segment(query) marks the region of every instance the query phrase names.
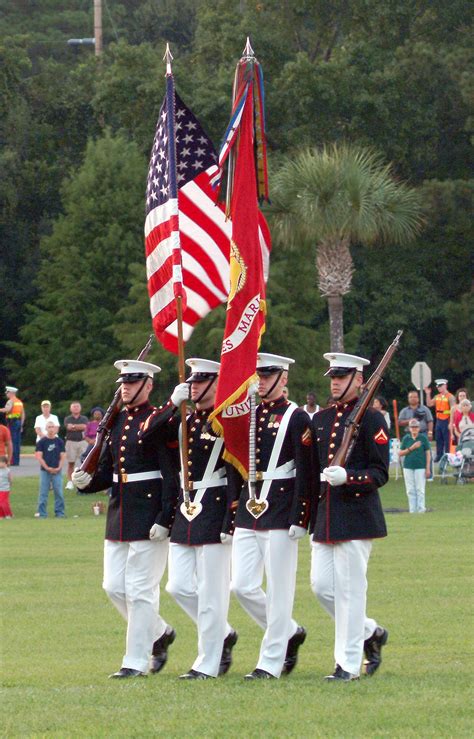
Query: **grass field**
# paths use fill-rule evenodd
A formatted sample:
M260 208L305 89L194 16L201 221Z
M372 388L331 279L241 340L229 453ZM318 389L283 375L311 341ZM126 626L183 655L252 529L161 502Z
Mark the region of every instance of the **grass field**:
M369 613L391 632L381 668L375 676L350 684L326 684L321 678L333 669L333 630L331 622L312 596L309 586L309 544L301 541L294 617L308 629L308 638L300 653L299 665L289 678L257 685L243 682L242 676L256 665L261 632L233 600L229 619L240 636L230 674L214 682L181 683L176 677L190 667L195 657L196 637L193 625L163 590L161 613L177 629L178 638L171 648L169 662L162 673L141 680L121 682L107 680L107 675L120 667L124 644L124 623L101 591L103 516L94 517L90 509L96 497L66 493L67 519L35 520L37 479L16 480L12 501L15 519L0 522L2 602L1 644L2 660L1 736L174 737L458 737L472 736L472 693L474 668L472 658L472 503L474 485L427 485L427 504L434 510L424 515L387 514L389 537L374 544L369 570ZM382 491L384 507L407 507L403 483L392 481Z

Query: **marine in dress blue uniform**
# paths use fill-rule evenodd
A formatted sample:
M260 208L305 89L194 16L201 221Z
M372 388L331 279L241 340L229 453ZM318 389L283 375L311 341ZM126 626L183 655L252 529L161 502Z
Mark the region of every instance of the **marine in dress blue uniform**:
M178 473L171 448L170 421L183 394L178 387L164 407L158 409L151 405L148 399L153 386L153 375L161 369L150 363L133 360L120 360L114 364L121 371L117 382L121 384L122 399L125 407L118 415L102 452L96 472L92 477L88 473L78 470L73 473L73 481L82 492L91 493L112 487L107 514L104 550L104 574L103 587L111 601L127 622L126 650L120 670L110 677L127 678L143 676L148 672L151 651L157 657L151 671L158 671L165 664L167 647L174 638L174 632L159 614L159 585L166 566L169 534L174 517L178 491ZM152 417L154 421L154 433L141 439L141 431Z
M363 379L363 367L370 363L365 358L339 353L328 353L323 356L331 363L327 374L331 379L332 403L312 418L315 492L312 510L312 551L311 584L314 592L323 607L335 621L335 672L325 678L329 681L348 682L359 677L363 651L366 657L366 674L371 675L380 666L382 646L387 642L388 632L366 615L367 567L373 540L387 535L384 516L378 489L388 481L389 453L388 429L382 414L370 407L362 420L358 437L345 469L332 463L343 437L346 420L355 406Z
M292 617L297 565L298 539L306 535L310 517L310 454L311 436L307 414L283 397L283 388L287 385L288 368L295 360L277 355L260 353L257 358L258 392L262 400L256 410L256 501L250 500L247 484L235 470L231 472L231 499L238 501L235 519L235 529L232 557L232 589L242 606L265 632L256 669L247 675L245 679L260 679L279 678L282 673L289 674L296 664L298 648L305 640L306 632ZM266 594L262 588L264 571L267 582Z
M214 678L227 672L231 664L231 653L238 636L227 621L230 592L230 572L231 546L221 542L221 533L227 510L227 466L223 459L223 440L215 435L208 420L214 405L219 367L217 362L200 358L193 358L186 361L192 372L187 381L191 388L191 398L195 404L195 409L187 419L188 459L181 472L182 478L187 477L189 489L189 506L185 501L183 487L180 494L176 515L171 532L169 559L169 577L166 589L196 624L198 635L198 655L190 670L179 677L188 680Z

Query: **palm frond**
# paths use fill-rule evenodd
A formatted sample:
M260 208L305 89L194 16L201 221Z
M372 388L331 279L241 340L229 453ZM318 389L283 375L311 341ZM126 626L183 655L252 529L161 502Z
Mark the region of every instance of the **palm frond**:
M423 224L420 198L418 192L393 178L391 165L384 162L382 156L374 150L345 143L326 146L320 149L306 149L285 163L274 176L272 190L272 221L276 236L287 244L309 239L316 242L337 237L369 244L379 239L402 243L414 237Z

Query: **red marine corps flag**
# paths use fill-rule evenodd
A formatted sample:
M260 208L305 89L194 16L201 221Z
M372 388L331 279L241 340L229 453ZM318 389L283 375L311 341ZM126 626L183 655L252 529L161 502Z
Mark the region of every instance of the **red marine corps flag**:
M227 304L226 323L221 355L221 364L214 412L211 417L214 430L224 436L226 450L225 456L247 479L249 464L249 434L250 422L248 388L256 379L256 358L261 336L265 328L265 283L261 241L269 242L268 233L263 235L259 228L263 220L258 207L259 199L268 199L263 102L263 85L261 69L248 42L237 68L234 86L234 103L231 121L227 130L219 161L221 167L228 160L227 210L232 226L230 249L230 289Z

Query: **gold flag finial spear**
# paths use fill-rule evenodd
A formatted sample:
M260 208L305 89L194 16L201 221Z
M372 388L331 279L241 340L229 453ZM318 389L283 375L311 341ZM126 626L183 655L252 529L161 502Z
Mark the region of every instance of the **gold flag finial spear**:
M173 57L170 50L169 43L167 43L166 46L166 50L163 59L166 63L166 74L167 76L172 74L172 68L171 64L173 60Z

